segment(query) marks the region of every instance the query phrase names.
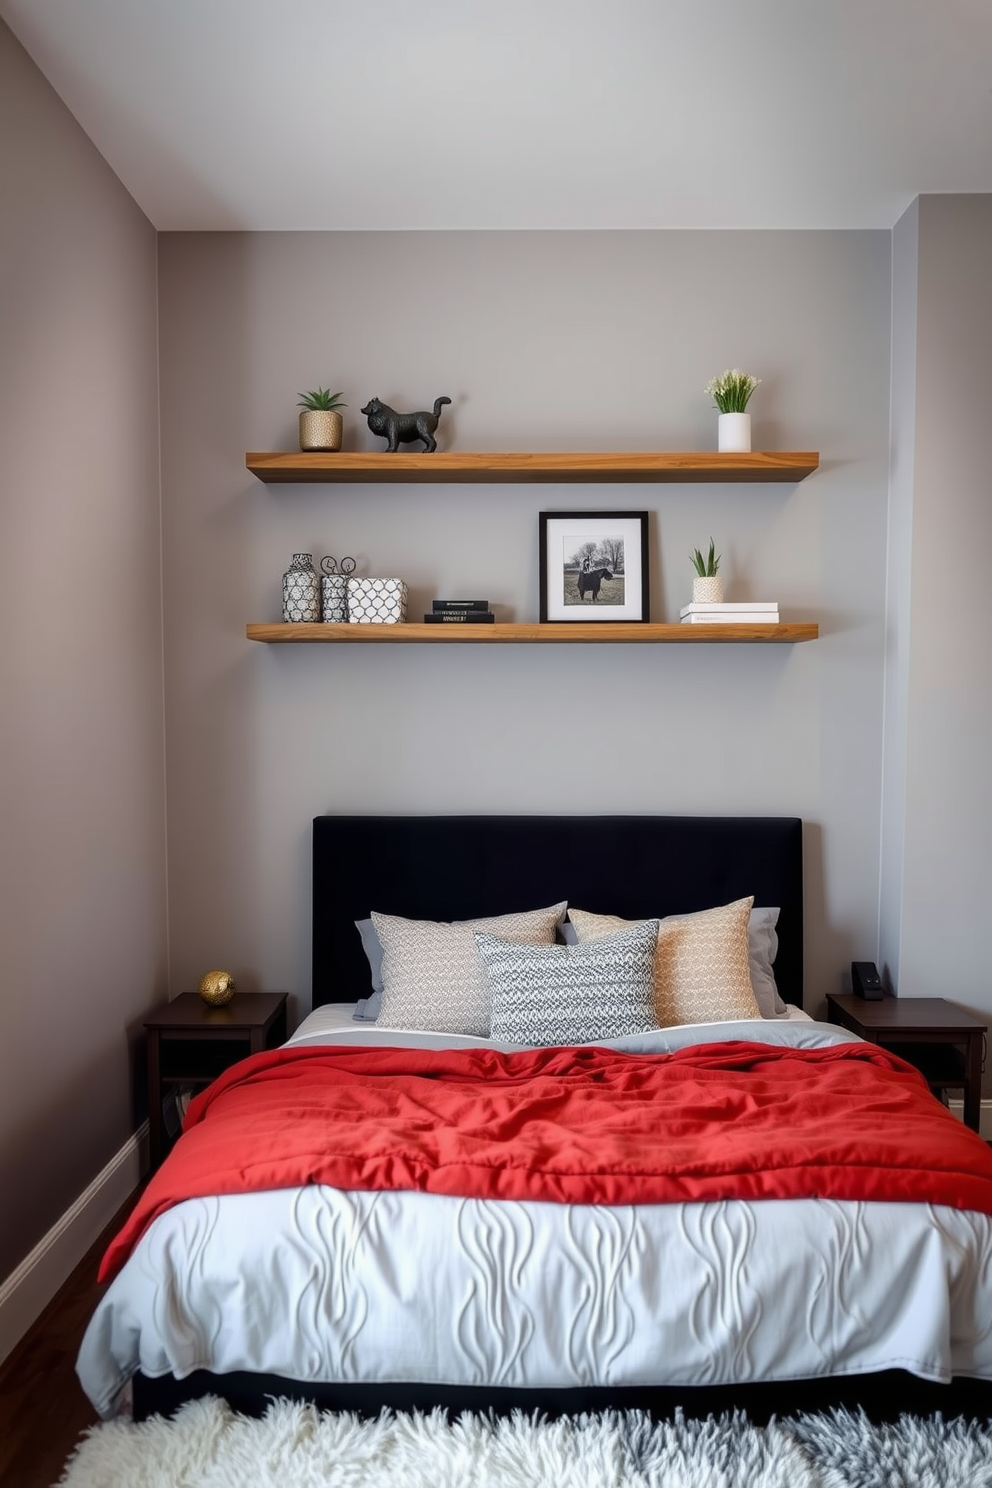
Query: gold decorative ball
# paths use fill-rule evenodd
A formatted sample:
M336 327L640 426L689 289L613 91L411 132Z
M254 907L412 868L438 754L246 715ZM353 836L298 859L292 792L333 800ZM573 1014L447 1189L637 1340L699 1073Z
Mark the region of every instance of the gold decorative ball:
M220 970L212 970L203 975L199 983L199 994L206 1003L212 1006L220 1006L226 1004L233 998L236 988L234 980L229 972Z

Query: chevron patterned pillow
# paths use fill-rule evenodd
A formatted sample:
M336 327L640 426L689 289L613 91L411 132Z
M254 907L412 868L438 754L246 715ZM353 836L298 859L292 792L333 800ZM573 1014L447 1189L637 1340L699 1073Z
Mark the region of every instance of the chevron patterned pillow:
M496 1041L534 1046L567 1045L589 1043L650 1030L658 1025L654 1012L654 961L659 924L655 919L581 945L524 945L508 942L491 933L475 931L475 939L488 975L492 998L491 1035Z
M723 906L692 914L666 917L660 921L655 959L655 1007L658 1025L664 1027L701 1022L715 1022L756 1019L762 1017L750 977L748 931L753 896ZM614 932L628 922L616 916L597 915L570 907L569 917L580 943L594 943L595 938Z

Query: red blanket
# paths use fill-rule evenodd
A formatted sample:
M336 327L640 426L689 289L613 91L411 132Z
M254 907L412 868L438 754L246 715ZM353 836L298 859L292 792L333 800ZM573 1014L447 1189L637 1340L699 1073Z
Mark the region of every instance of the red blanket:
M142 1194L137 1207L102 1259L101 1281L116 1273L147 1226L167 1208L186 1198L321 1183L345 1190L402 1189L452 1195L618 1205L674 1201L827 1197L852 1200L924 1201L992 1214L992 1151L935 1100L918 1073L891 1053L863 1043L802 1050L745 1042L702 1044L668 1055L628 1055L594 1047L545 1049L508 1055L488 1050L431 1051L394 1049L286 1048L251 1056L230 1069L190 1104L183 1136Z

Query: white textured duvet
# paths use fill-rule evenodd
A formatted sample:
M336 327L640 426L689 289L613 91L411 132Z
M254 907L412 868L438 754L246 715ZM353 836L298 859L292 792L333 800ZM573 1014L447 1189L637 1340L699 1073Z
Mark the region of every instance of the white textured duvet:
M84 1338L77 1367L84 1389L101 1415L112 1415L132 1373L186 1375L194 1370L267 1372L303 1381L397 1382L538 1387L749 1382L903 1369L938 1381L959 1374L992 1378L992 1219L927 1205L765 1200L614 1208L454 1198L427 1194L346 1192L310 1187L183 1202L156 1220L101 1301ZM853 1037L798 1014L787 1020L667 1030L613 1043L640 1051L741 1036L812 1047ZM338 1009L323 1009L306 1020L290 1043L487 1044L485 1040L397 1034L354 1022Z

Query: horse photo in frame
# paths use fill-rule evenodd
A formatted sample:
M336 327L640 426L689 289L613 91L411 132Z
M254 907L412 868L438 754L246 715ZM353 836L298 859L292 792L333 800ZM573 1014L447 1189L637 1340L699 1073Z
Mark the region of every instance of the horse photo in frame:
M649 617L648 542L648 513L644 511L580 511L539 513L540 621L648 622Z

